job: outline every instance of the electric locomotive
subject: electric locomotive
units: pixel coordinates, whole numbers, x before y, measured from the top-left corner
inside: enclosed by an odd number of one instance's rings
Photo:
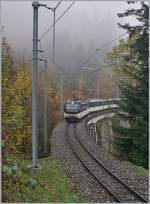
[[[89,102],[87,101],[80,101],[76,100],[78,101],[66,101],[64,107],[64,117],[67,121],[72,122],[80,120],[80,119],[85,116],[83,116],[83,112],[85,112],[89,107]]]
[[[67,121],[72,122],[78,121],[80,120],[89,114],[89,113],[94,112],[105,110],[109,110],[109,108],[117,108],[119,107],[118,103],[120,99],[116,99],[118,98],[114,99],[94,99],[83,101],[66,101],[66,102],[64,106],[64,117]]]
[[[75,121],[76,117],[76,114],[80,112],[80,101],[66,101],[64,107],[64,115],[65,119],[71,122],[72,120],[72,122]]]

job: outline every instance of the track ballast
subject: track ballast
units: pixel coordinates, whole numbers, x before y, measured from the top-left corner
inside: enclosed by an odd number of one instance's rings
[[[86,147],[86,145],[82,143],[76,130],[76,124],[68,124],[66,128],[66,136],[68,143],[70,146],[73,152],[83,165],[86,169],[108,192],[114,199],[114,201],[119,202],[149,202],[145,199],[132,189],[124,182],[118,177],[115,175],[106,167],[99,161],[95,157]]]

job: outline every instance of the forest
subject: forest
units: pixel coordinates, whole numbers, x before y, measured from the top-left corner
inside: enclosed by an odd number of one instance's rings
[[[148,31],[149,8],[146,3],[142,2],[141,4],[141,8],[128,10],[123,13],[119,13],[118,16],[120,18],[124,18],[130,16],[135,16],[139,23],[140,24],[132,26],[128,23],[123,25],[119,24],[120,27],[128,32],[129,36],[126,40],[120,40],[119,45],[113,48],[112,52],[108,53],[108,60],[113,61],[117,61],[117,65],[114,69],[114,75],[116,76],[121,92],[121,96],[122,100],[120,104],[121,112],[118,116],[128,122],[128,126],[124,127],[120,125],[115,125],[114,130],[121,138],[116,138],[116,142],[120,147],[120,149],[126,160],[129,160],[138,165],[148,168],[148,111],[149,113],[148,104],[148,91],[149,83],[148,79],[149,74],[148,67],[148,58],[149,54],[148,45],[149,44]]]
[[[142,2],[140,9],[131,9],[117,15],[120,18],[125,18],[129,16],[135,16],[140,24],[132,26],[128,23],[124,25],[121,24],[117,25],[128,33],[127,39],[120,39],[119,43],[107,54],[106,61],[108,63],[117,62],[113,69],[101,70],[90,84],[87,77],[82,76],[78,76],[77,80],[69,86],[64,86],[64,101],[70,99],[81,99],[81,100],[98,97],[103,98],[112,98],[118,96],[118,87],[119,87],[121,99],[120,105],[121,113],[117,116],[127,121],[130,126],[124,127],[119,124],[113,126],[113,131],[121,137],[116,137],[114,142],[118,145],[124,159],[133,162],[134,164],[148,168],[148,91],[148,59],[149,53],[148,46],[149,42],[148,33],[149,8],[147,3]],[[31,98],[32,94],[32,62],[22,55],[18,56],[14,56],[13,51],[4,36],[2,43],[2,143],[2,199],[6,202],[10,201],[9,195],[11,191],[8,186],[13,185],[17,190],[19,194],[13,197],[14,201],[28,201],[27,196],[23,193],[23,189],[33,188],[37,185],[43,185],[33,178],[31,173],[32,167],[29,163],[31,163],[32,139],[32,102]],[[54,85],[52,79],[53,73],[49,71],[48,76],[48,134],[49,140],[53,129],[60,123],[61,112],[60,96],[61,98],[60,83],[59,79]],[[41,70],[38,74],[38,154],[39,158],[44,158],[43,149],[44,119],[44,74]],[[28,164],[24,163],[19,168],[16,160],[24,161],[29,160]],[[25,184],[21,179],[21,174],[25,175]],[[49,142],[49,157],[51,153],[51,147]]]

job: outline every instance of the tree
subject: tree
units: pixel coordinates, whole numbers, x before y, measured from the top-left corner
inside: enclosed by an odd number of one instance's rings
[[[13,87],[12,93],[14,96],[14,103],[18,105],[23,110],[22,125],[21,134],[20,132],[21,140],[21,144],[19,150],[27,156],[28,155],[31,153],[31,136],[32,132],[31,121],[31,114],[32,110],[31,103],[31,88],[32,90],[31,83],[31,75],[32,77],[31,70],[31,62],[26,62],[23,58],[19,60],[18,60],[15,66],[15,68],[17,71],[15,75],[15,81]]]
[[[9,152],[10,151],[17,152],[18,150],[17,146],[19,147],[21,140],[21,131],[23,124],[23,118],[24,112],[21,106],[16,103],[15,104],[16,96],[14,93],[14,88],[15,76],[16,72],[14,68],[13,55],[12,57],[11,49],[8,44],[5,38],[3,39],[2,48],[2,137],[7,145],[6,146]]]
[[[139,25],[131,25],[128,23],[124,25],[119,24],[120,27],[127,30],[129,36],[127,40],[121,40],[118,46],[114,48],[112,52],[108,56],[109,60],[114,60],[118,62],[115,73],[119,82],[119,86],[121,90],[122,94],[122,101],[120,105],[123,112],[120,116],[125,119],[129,122],[129,127],[125,127],[119,126],[116,129],[119,134],[123,136],[122,139],[119,139],[118,142],[122,150],[127,154],[129,159],[135,163],[135,164],[145,166],[143,167],[148,167],[148,15],[149,17],[148,9],[148,5],[142,1],[140,9],[130,9],[118,15],[120,18],[133,15],[139,21]]]
[[[105,71],[107,70],[102,70],[99,75],[99,83],[100,97],[103,98],[114,98],[116,95],[115,87],[115,83],[111,74],[111,70],[109,69],[110,70]]]

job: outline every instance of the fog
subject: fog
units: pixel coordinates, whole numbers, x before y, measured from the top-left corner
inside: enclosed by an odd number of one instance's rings
[[[125,23],[125,19],[120,19],[116,16],[118,12],[122,12],[129,8],[139,6],[139,2],[138,5],[128,4],[124,1],[87,1],[76,1],[75,3],[64,16],[60,19],[56,25],[56,34],[55,57],[55,61],[60,65],[64,67],[68,71],[76,70],[89,56],[90,54],[94,52],[96,48],[100,47],[126,31],[119,28],[117,24],[118,22]],[[32,1],[2,1],[2,24],[4,27],[3,34],[7,39],[8,42],[16,54],[21,53],[19,54],[25,53],[27,57],[31,58],[32,54],[32,36],[33,18],[33,14]],[[52,11],[45,9],[47,8],[39,7],[39,38],[53,23],[53,15]],[[49,62],[52,58],[52,29],[47,34],[41,41],[44,52],[44,54]],[[114,45],[118,42],[115,41],[104,49],[97,53],[90,61],[90,63],[98,63],[103,64],[103,60],[106,52]],[[72,2],[70,1],[62,1],[56,12],[56,19],[63,13]],[[38,1],[41,3],[46,4],[50,7],[54,7],[59,2],[55,1]],[[136,23],[136,19],[134,18],[130,18],[130,22],[134,24]]]

